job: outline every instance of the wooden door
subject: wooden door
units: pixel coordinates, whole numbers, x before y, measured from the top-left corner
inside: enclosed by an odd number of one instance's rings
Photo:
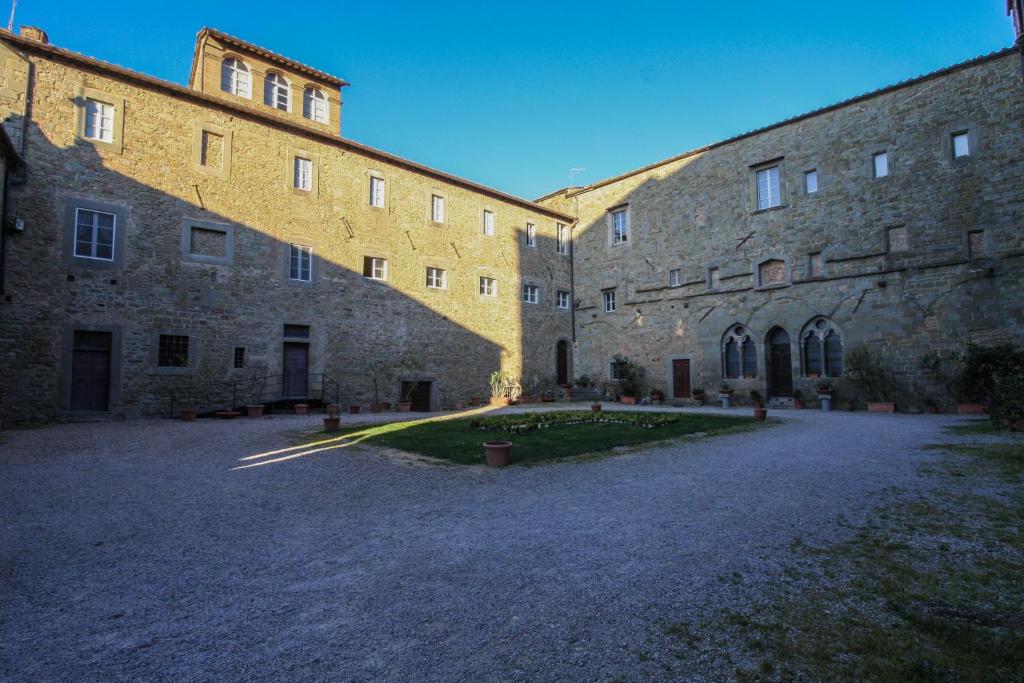
[[[74,331],[71,379],[70,410],[103,411],[109,410],[112,335],[110,332]]]
[[[569,363],[569,355],[568,342],[564,340],[560,340],[557,345],[556,358],[556,383],[560,385],[564,385],[569,383],[568,369]]]
[[[430,412],[431,408],[431,382],[425,381],[409,382],[402,382],[402,396],[408,396],[412,411],[423,412]]]
[[[769,381],[769,395],[773,397],[792,397],[793,386],[791,360],[790,338],[787,332],[780,328],[776,328],[770,334],[768,339]]]
[[[309,347],[307,343],[285,342],[284,345],[282,389],[284,398],[308,398],[309,362]]]
[[[690,379],[690,359],[672,359],[672,377],[673,383],[672,392],[673,398],[690,398],[692,389]]]

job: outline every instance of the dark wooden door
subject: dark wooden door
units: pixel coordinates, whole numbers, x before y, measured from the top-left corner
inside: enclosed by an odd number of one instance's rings
[[[791,397],[793,389],[790,340],[788,333],[781,328],[777,328],[769,334],[769,396]]]
[[[419,412],[430,412],[431,408],[430,393],[431,395],[431,382],[420,381],[416,382],[402,382],[402,392],[403,396],[409,396],[408,400],[411,404],[411,410]]]
[[[560,340],[557,345],[556,358],[556,383],[560,385],[564,385],[569,383],[568,369],[569,363],[569,355],[568,342],[564,340]]]
[[[309,362],[309,348],[307,343],[285,342],[284,345],[282,390],[284,398],[308,398]]]
[[[74,331],[71,379],[70,410],[109,411],[112,334],[108,332]]]
[[[672,392],[673,398],[688,398],[691,396],[690,369],[690,359],[674,359],[672,362],[672,373],[673,385]]]

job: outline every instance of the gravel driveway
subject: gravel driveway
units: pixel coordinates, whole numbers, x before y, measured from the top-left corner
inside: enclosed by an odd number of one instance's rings
[[[655,676],[639,654],[657,644],[659,625],[699,606],[729,601],[730,577],[771,584],[795,537],[810,543],[843,537],[840,516],[855,520],[870,511],[874,496],[892,485],[916,486],[915,466],[934,456],[921,446],[951,439],[941,431],[956,417],[774,411],[777,427],[707,439],[684,439],[669,446],[584,462],[493,470],[417,463],[363,448],[259,455],[294,444],[296,431],[316,426],[317,416],[192,423],[163,420],[65,425],[3,434],[0,443],[0,678],[19,680],[189,679],[490,680],[638,679]]]

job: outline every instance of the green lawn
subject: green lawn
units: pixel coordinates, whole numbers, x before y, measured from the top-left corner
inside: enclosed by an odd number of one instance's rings
[[[535,431],[511,433],[497,429],[482,429],[472,425],[481,419],[488,421],[496,418],[463,418],[443,420],[425,420],[349,428],[338,433],[363,445],[382,446],[462,464],[481,464],[483,460],[483,441],[508,440],[513,442],[512,463],[534,463],[605,451],[622,446],[631,446],[698,433],[712,434],[753,427],[757,424],[750,418],[674,413],[675,421],[650,428],[628,424],[577,424],[549,426]],[[592,413],[575,411],[562,414],[580,419],[590,418]],[[629,416],[648,415],[630,411]],[[604,416],[615,416],[614,411],[607,411]],[[649,413],[660,418],[666,413]],[[507,422],[507,417],[499,417],[498,421]]]

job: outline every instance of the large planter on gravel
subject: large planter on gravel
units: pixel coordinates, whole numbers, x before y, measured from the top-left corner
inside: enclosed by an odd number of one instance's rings
[[[295,404],[294,411],[296,415],[306,415],[308,412],[308,408],[309,408],[308,404],[301,403],[299,404]]]
[[[349,410],[350,414],[360,414],[361,408],[359,405],[350,405]]]
[[[182,408],[179,414],[181,420],[189,422],[197,420],[197,410],[194,408]]]
[[[510,452],[513,444],[508,441],[490,441],[483,444],[485,451],[485,457],[487,465],[491,467],[503,467],[510,464]]]
[[[511,398],[503,397],[491,397],[489,400],[489,404],[492,406],[507,406],[512,404]]]
[[[963,415],[978,415],[985,414],[985,408],[984,404],[978,403],[957,403],[957,413]]]
[[[755,406],[753,410],[756,421],[765,421],[767,414],[767,409],[759,406]]]
[[[396,402],[396,410],[399,412],[411,412],[412,406],[412,402]]]
[[[262,417],[264,410],[264,405],[260,404],[261,405],[246,405],[246,413],[248,417],[253,418],[257,418]]]
[[[827,412],[831,411],[831,402],[832,398],[831,394],[825,394],[819,393],[818,396],[822,411]]]
[[[232,410],[224,410],[215,412],[215,416],[220,419],[233,419],[238,417],[242,414],[238,411]]]
[[[593,413],[598,413],[602,411],[602,404],[598,403],[592,403],[591,405],[591,409]]]
[[[895,403],[891,402],[868,402],[867,407],[869,412],[890,413],[895,413]]]
[[[370,406],[371,413],[381,413],[385,408],[385,404],[378,402],[373,402]]]
[[[340,426],[340,416],[329,416],[323,418],[325,432],[335,432],[339,430]]]
[[[634,405],[638,402],[636,397],[622,395],[620,398],[620,402],[625,405]]]

